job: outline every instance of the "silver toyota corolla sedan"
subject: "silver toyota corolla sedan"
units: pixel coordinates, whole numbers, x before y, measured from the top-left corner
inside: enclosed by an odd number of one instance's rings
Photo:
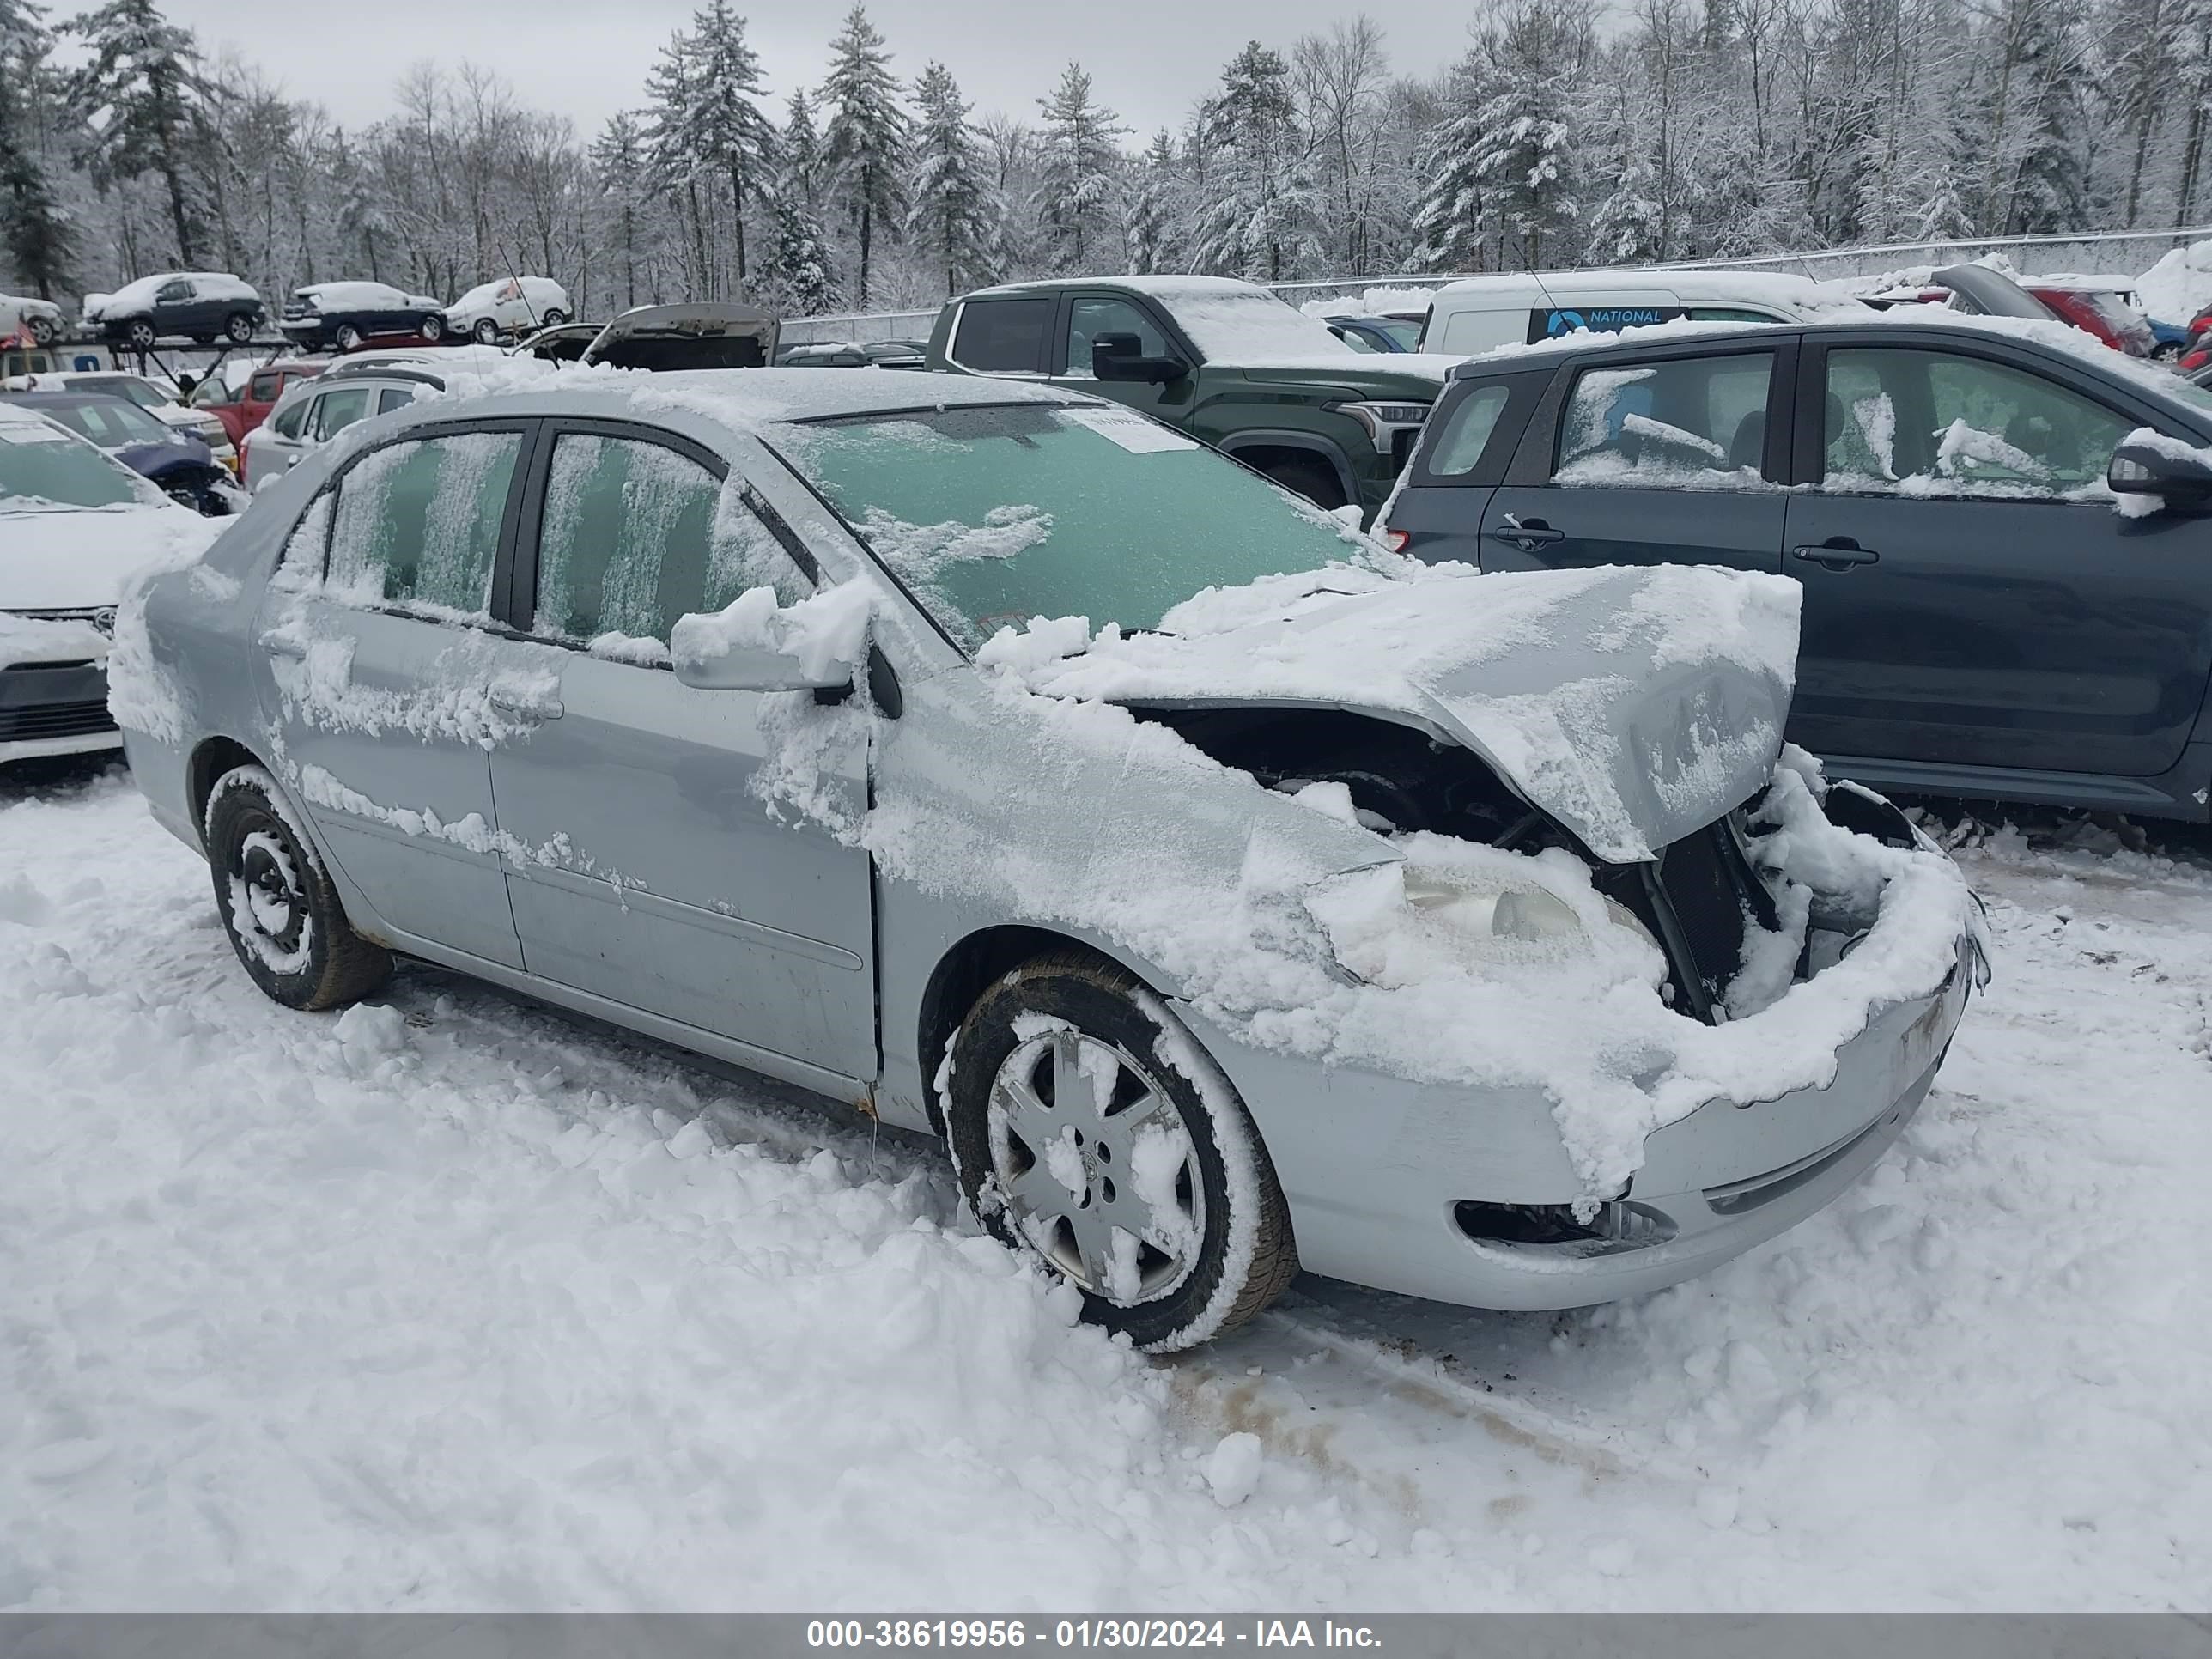
[[[1050,386],[864,370],[663,374],[590,369],[413,406],[352,427],[269,487],[204,559],[142,575],[118,616],[112,671],[133,772],[158,819],[210,861],[216,902],[245,971],[280,1004],[324,1010],[372,993],[398,954],[445,965],[850,1102],[885,1121],[942,1135],[975,1218],[1009,1247],[1079,1289],[1086,1316],[1153,1350],[1199,1342],[1266,1305],[1298,1268],[1472,1306],[1565,1308],[1654,1289],[1729,1258],[1812,1213],[1881,1157],[1929,1091],[1982,960],[1971,896],[1951,861],[1885,802],[1782,744],[1796,653],[1796,587],[1771,575],[1662,567],[1506,575],[1410,565],[1234,463],[1131,412]]]

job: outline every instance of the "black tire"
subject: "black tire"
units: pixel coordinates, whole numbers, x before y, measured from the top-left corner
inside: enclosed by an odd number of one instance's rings
[[[350,323],[339,324],[332,332],[333,343],[338,351],[351,352],[361,345],[363,339],[359,329]]]
[[[225,321],[224,334],[234,343],[243,344],[251,341],[254,332],[254,321],[249,314],[242,313],[232,313]]]
[[[496,344],[500,331],[496,321],[489,316],[478,319],[471,330],[474,339],[480,343],[487,345]]]
[[[126,325],[125,335],[127,344],[141,351],[153,348],[159,336],[149,319],[137,319],[131,321]]]
[[[569,320],[567,314],[556,307],[546,310],[543,314],[541,325],[549,327],[559,325]]]
[[[29,319],[28,330],[35,344],[43,347],[51,347],[58,337],[59,331],[55,322],[51,319],[40,316]]]
[[[189,337],[195,345],[204,348],[212,345],[216,337],[209,334],[195,333]]]
[[[272,777],[259,765],[235,767],[218,780],[208,802],[204,829],[218,912],[238,958],[255,983],[272,1000],[294,1010],[319,1011],[347,1005],[372,992],[389,976],[392,963],[387,951],[355,933],[311,841],[301,831]]]
[[[1340,482],[1334,470],[1318,459],[1291,458],[1272,462],[1260,470],[1273,481],[1329,511],[1347,504]]]
[[[445,331],[445,319],[440,313],[424,313],[420,321],[417,328],[422,338],[429,343],[437,343],[442,339]]]
[[[1264,1146],[1235,1091],[1163,1003],[1127,973],[1084,952],[1041,957],[1004,975],[981,996],[954,1037],[945,1115],[957,1176],[970,1208],[1000,1243],[1079,1291],[1084,1318],[1153,1352],[1170,1352],[1202,1343],[1255,1315],[1276,1298],[1299,1271],[1289,1212]],[[1122,1066],[1100,1121],[1109,1121],[1127,1089],[1157,1093],[1180,1119],[1202,1194],[1195,1246],[1180,1275],[1138,1301],[1118,1301],[1096,1292],[1022,1229],[1018,1207],[1000,1181],[993,1151],[992,1097],[1004,1068],[1040,1039],[1035,1025],[1025,1038],[1015,1025],[1023,1015],[1062,1023],[1079,1037],[1119,1051]],[[1249,1212],[1253,1247],[1241,1262],[1233,1260],[1230,1243]],[[1109,1204],[1113,1200],[1109,1165],[1085,1163]],[[1188,1197],[1190,1158],[1175,1190]],[[1094,1200],[1088,1194],[1070,1207],[1087,1211]],[[1204,1072],[1205,1087],[1187,1073]]]

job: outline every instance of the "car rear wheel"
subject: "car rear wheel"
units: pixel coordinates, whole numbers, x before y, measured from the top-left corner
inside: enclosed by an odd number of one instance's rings
[[[568,321],[567,314],[558,307],[550,307],[543,313],[543,325],[547,326],[556,326]]]
[[[205,812],[204,832],[218,910],[240,963],[264,994],[288,1007],[313,1012],[349,1004],[376,988],[390,975],[391,957],[384,949],[356,933],[312,843],[297,826],[272,777],[259,765],[235,767],[216,781]]]
[[[994,1237],[1079,1292],[1085,1317],[1153,1352],[1170,1352],[1201,1343],[1259,1312],[1285,1289],[1298,1270],[1288,1209],[1265,1149],[1233,1089],[1163,1001],[1128,975],[1087,954],[1039,957],[1000,979],[975,1004],[954,1038],[943,1103],[956,1170],[966,1200]]]
[[[241,344],[248,343],[252,339],[254,331],[253,320],[250,315],[244,313],[232,313],[226,320],[224,332],[227,337],[234,343]]]
[[[478,317],[477,320],[477,326],[469,331],[476,336],[477,345],[495,345],[499,343],[499,325],[488,317]]]
[[[58,329],[53,319],[41,316],[30,319],[28,325],[29,331],[35,343],[43,347],[51,346],[58,337]]]
[[[128,324],[126,329],[126,340],[131,347],[142,350],[151,349],[157,338],[156,331],[149,319],[140,319]]]
[[[1346,504],[1344,491],[1334,471],[1319,460],[1292,458],[1273,461],[1261,469],[1265,476],[1290,490],[1313,501],[1329,511]]]
[[[441,339],[445,331],[445,322],[442,316],[435,313],[424,314],[421,319],[418,326],[421,337],[426,341],[434,343]]]

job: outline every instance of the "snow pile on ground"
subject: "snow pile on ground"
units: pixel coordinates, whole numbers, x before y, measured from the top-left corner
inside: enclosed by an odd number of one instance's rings
[[[2150,317],[2184,325],[2212,301],[2212,240],[2169,250],[2134,283],[2139,304]]]
[[[0,1105],[11,1171],[0,1193],[0,1608],[508,1609],[1028,1608],[2201,1610],[2212,1579],[2212,1456],[2193,1380],[2212,1371],[2212,1266],[2160,1218],[2193,1215],[2212,1130],[2201,1103],[2212,1051],[2212,873],[2147,855],[2039,852],[2008,834],[1966,854],[1990,903],[2001,972],[1899,1149],[1829,1212],[1708,1278],[1629,1305],[1559,1316],[1473,1314],[1305,1280],[1286,1306],[1210,1350],[1155,1364],[1066,1323],[1066,1304],[996,1248],[949,1230],[950,1182],[935,1156],[426,969],[345,1015],[295,1016],[258,998],[217,931],[205,870],[115,780],[42,798],[0,784]]]

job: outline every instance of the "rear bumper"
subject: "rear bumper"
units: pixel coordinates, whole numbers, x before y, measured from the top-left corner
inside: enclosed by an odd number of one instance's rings
[[[1779,1234],[1829,1203],[1883,1155],[1918,1110],[1956,1028],[1972,984],[1975,946],[1962,935],[1954,970],[1934,993],[1885,1007],[1839,1052],[1831,1083],[1761,1103],[1712,1102],[1647,1138],[1644,1163],[1626,1198],[1662,1219],[1644,1242],[1522,1244],[1477,1240],[1457,1219],[1462,1202],[1521,1206],[1568,1206],[1581,1194],[1547,1099],[1538,1090],[1469,1090],[1311,1064],[1245,1046],[1183,1011],[1234,1082],[1258,1124],[1289,1200],[1301,1263],[1310,1271],[1380,1289],[1468,1306],[1507,1310],[1568,1309],[1645,1293],[1697,1275]]]

